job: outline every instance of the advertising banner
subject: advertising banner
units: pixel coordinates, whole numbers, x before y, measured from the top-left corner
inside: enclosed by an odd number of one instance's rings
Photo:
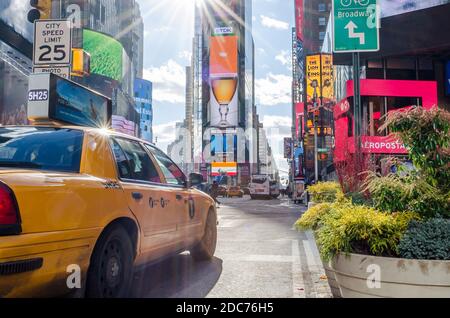
[[[218,176],[225,175],[232,176],[236,176],[237,174],[237,163],[235,162],[215,162],[211,164],[211,176],[215,177]]]
[[[385,137],[375,136],[362,136],[362,150],[364,153],[381,154],[408,154],[407,150],[402,142],[390,136]]]
[[[334,98],[334,92],[333,69],[333,58],[331,54],[321,54],[321,71],[322,101],[324,105],[330,102],[333,102]]]
[[[284,158],[289,159],[292,157],[292,138],[290,138],[286,137],[285,139],[284,137]]]
[[[297,39],[301,41],[303,41],[303,15],[304,11],[303,6],[303,1],[305,0],[295,0],[295,28],[297,32]]]
[[[316,107],[320,106],[320,96],[322,87],[321,74],[321,55],[310,55],[306,57],[306,88],[307,96],[308,110],[309,112],[311,107]]]
[[[132,121],[130,121],[123,117],[124,116],[113,115],[112,118],[112,126],[113,130],[133,136],[136,136],[136,132],[137,124]]]
[[[296,122],[296,136],[302,136],[303,136],[305,131],[304,124],[304,104],[302,101],[301,103],[297,103],[295,104]]]
[[[296,29],[297,39],[301,41],[305,40],[304,39],[303,27],[304,15],[304,8],[303,3],[304,5],[304,0],[295,0],[295,9]]]
[[[238,38],[234,35],[221,35],[219,36],[211,36],[210,41],[210,88],[211,92],[210,97],[210,119],[212,127],[233,127],[238,125],[238,96],[237,92],[238,88]]]
[[[42,73],[40,74],[32,74],[29,78],[28,107],[28,118],[32,121],[38,120],[45,121],[52,120],[82,126],[103,128],[110,126],[112,108],[110,99],[96,92],[86,88],[74,82],[62,78],[50,73]]]

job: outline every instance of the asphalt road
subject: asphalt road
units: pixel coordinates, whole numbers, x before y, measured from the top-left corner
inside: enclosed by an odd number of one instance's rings
[[[299,232],[292,227],[305,208],[291,203],[286,199],[265,201],[252,200],[248,197],[231,199],[219,198],[222,204],[218,210],[219,223],[216,256],[213,261],[197,263],[193,262],[188,252],[175,256],[136,272],[133,287],[133,297],[142,297],[199,298],[206,297],[237,298],[270,298],[274,297],[287,298],[296,297],[301,298],[332,297],[330,292],[314,240],[312,232]]]

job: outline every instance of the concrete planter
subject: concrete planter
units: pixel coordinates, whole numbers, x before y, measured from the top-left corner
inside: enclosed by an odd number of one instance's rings
[[[331,267],[331,262],[326,262],[322,260],[323,267],[326,275],[331,292],[334,298],[342,298],[338,282],[337,282],[334,270]]]
[[[330,288],[333,298],[342,298],[342,296],[339,288],[339,284],[337,283],[334,270],[331,267],[331,262],[329,261],[325,261],[321,259],[324,270],[327,277],[328,284]],[[314,238],[317,242],[317,236],[315,232],[314,234]],[[320,247],[316,244],[318,249],[320,250]]]
[[[450,298],[450,261],[424,260],[416,260],[397,258],[379,257],[357,254],[351,254],[347,255],[339,254],[330,263],[330,268],[334,273],[343,298],[349,298],[388,297],[397,298]],[[380,282],[379,286],[370,282],[370,278],[376,277],[376,273],[380,273],[379,278]]]

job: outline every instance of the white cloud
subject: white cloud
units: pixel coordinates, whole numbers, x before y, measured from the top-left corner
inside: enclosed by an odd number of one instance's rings
[[[286,66],[292,68],[291,64],[292,64],[290,51],[282,50],[279,54],[275,56],[275,60],[279,61],[283,66]]]
[[[289,23],[285,22],[286,21],[279,20],[262,15],[260,15],[262,25],[267,27],[281,30],[287,30],[289,27]]]
[[[170,59],[164,64],[158,67],[153,66],[149,68],[144,69],[144,79],[153,82],[153,100],[161,102],[180,103],[185,103],[185,83],[186,79],[185,72],[185,68],[172,59]]]
[[[191,61],[192,52],[187,50],[185,50],[180,52],[179,51],[178,56],[179,58],[184,59],[189,62]]]
[[[176,121],[172,121],[170,122],[153,126],[153,132],[157,147],[164,151],[165,152],[167,152],[167,146],[174,141],[175,141],[176,137]]]
[[[260,55],[266,55],[266,52],[264,48],[259,47],[259,48],[256,49],[256,53]]]
[[[276,74],[268,73],[265,78],[257,79],[255,83],[256,99],[259,104],[265,106],[271,106],[281,104],[287,104],[291,103],[291,99],[292,77],[281,74]]]

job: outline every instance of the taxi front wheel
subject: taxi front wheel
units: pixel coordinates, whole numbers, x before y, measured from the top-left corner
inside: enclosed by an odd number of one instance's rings
[[[126,230],[121,225],[113,225],[104,232],[97,243],[92,256],[87,278],[86,289],[86,297],[91,298],[122,298],[128,296],[132,279],[133,269],[133,250],[132,243]]]
[[[194,248],[189,251],[195,261],[200,261],[211,260],[214,256],[216,248],[217,238],[217,220],[216,216],[214,212],[209,212],[207,218],[205,227],[205,231],[204,235],[202,239]]]

